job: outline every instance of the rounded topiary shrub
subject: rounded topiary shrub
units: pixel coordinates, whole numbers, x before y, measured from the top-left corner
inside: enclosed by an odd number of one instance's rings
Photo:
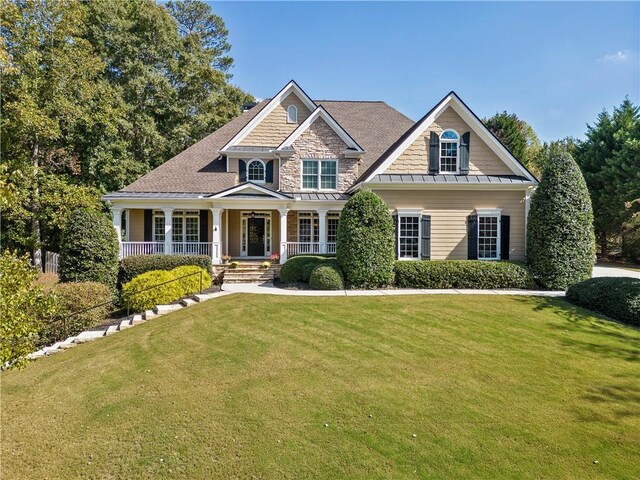
[[[582,307],[602,313],[614,319],[633,325],[640,326],[640,280],[628,277],[604,277],[590,279],[570,286],[567,292],[567,299],[571,302]]]
[[[309,283],[310,287],[317,290],[343,290],[345,287],[343,274],[341,270],[337,265],[328,263],[330,264],[322,264],[315,267],[311,273]]]
[[[59,274],[62,282],[96,282],[104,284],[113,289],[116,285],[118,270],[118,255],[119,247],[116,232],[108,218],[100,212],[92,210],[78,209],[71,214],[62,235],[62,244],[59,263]]]
[[[593,214],[589,193],[582,173],[570,154],[562,152],[551,160],[545,169],[540,183],[532,198],[528,219],[527,238],[527,258],[535,279],[543,287],[551,289],[565,289],[570,285],[590,278],[592,270],[595,250],[595,240],[593,230]]]
[[[352,288],[375,288],[390,285],[394,282],[394,275],[393,266],[395,258],[394,247],[394,229],[393,220],[387,206],[381,198],[373,192],[361,191],[351,197],[347,202],[341,213],[337,235],[337,261],[344,274],[347,285]]]
[[[290,258],[285,262],[280,271],[279,276],[281,282],[288,284],[299,282],[309,283],[311,273],[318,265],[326,263],[336,262],[335,258],[329,257],[306,255],[301,255]]]

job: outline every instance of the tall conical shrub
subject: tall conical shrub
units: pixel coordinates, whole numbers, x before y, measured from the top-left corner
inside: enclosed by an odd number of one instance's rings
[[[595,249],[595,242],[593,228],[593,213],[589,193],[582,173],[570,154],[566,152],[558,152],[555,158],[550,159],[545,169],[540,183],[532,197],[528,219],[527,240],[527,258],[536,281],[544,287],[551,289],[564,289],[573,284],[591,278]]]

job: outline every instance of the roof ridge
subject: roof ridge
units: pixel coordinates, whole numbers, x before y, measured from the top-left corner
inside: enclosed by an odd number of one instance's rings
[[[383,100],[343,100],[321,99],[314,99],[314,102],[334,102],[339,103],[337,102],[348,103],[387,103]]]

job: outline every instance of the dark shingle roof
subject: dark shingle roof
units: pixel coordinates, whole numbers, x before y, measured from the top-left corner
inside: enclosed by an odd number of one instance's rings
[[[265,99],[252,108],[195,144],[124,188],[119,192],[208,193],[216,193],[229,188],[237,184],[236,174],[226,172],[226,164],[217,152],[267,105],[270,99]],[[413,124],[412,120],[383,102],[375,101],[335,101],[323,100],[317,102],[344,128],[365,151],[360,169],[362,173],[404,132]],[[243,149],[254,148],[263,152],[265,146],[243,147]]]

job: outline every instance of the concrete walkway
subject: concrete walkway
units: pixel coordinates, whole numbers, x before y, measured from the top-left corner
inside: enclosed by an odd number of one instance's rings
[[[459,295],[510,295],[529,296],[552,297],[564,297],[565,291],[519,290],[483,290],[461,289],[439,289],[435,290],[425,289],[390,289],[368,290],[338,290],[334,291],[302,290],[287,289],[276,287],[271,283],[257,284],[239,283],[237,284],[222,284],[222,290],[226,292],[294,296],[380,296],[440,294]]]
[[[603,277],[629,277],[633,278],[640,279],[640,271],[636,271],[615,266],[609,265],[596,265],[593,269],[592,278]]]

